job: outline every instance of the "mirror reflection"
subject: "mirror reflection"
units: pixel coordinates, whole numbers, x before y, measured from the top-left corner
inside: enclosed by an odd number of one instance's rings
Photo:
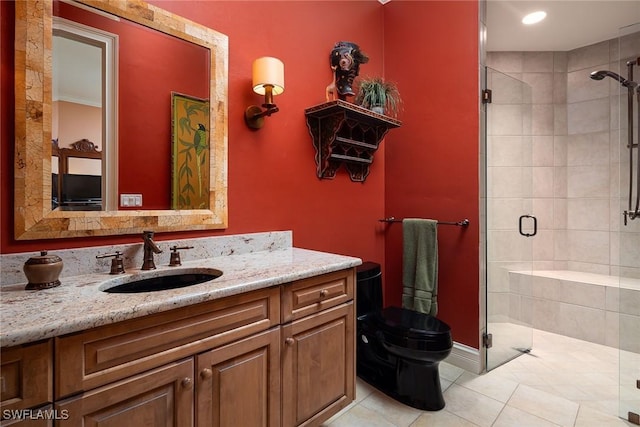
[[[108,202],[108,195],[104,189],[102,152],[104,128],[103,94],[107,91],[106,80],[113,78],[107,75],[111,68],[103,63],[114,56],[116,35],[102,36],[96,29],[84,28],[70,21],[55,17],[54,22],[52,49],[52,92],[53,96],[52,115],[52,209],[58,208],[62,210],[101,210]],[[110,49],[109,55],[103,51]],[[62,148],[59,141],[64,141]]]
[[[121,234],[136,234],[148,229],[158,232],[214,229],[227,227],[227,146],[228,36],[140,0],[133,2],[98,2],[94,0],[67,0],[61,1],[15,2],[15,68],[14,227],[16,240],[42,239]],[[58,36],[53,17],[70,20],[77,26],[84,26],[117,35],[117,52],[113,55],[115,72],[120,78],[109,82],[108,72],[102,75],[102,134],[94,137],[84,133],[63,138],[64,118],[53,125],[52,51],[54,31]],[[192,134],[179,137],[183,141],[190,141],[200,158],[206,158],[208,162],[200,164],[203,179],[197,184],[198,192],[208,197],[205,204],[171,210],[172,167],[176,163],[172,157],[173,132],[172,100],[175,94],[200,103],[198,108],[210,110],[208,116],[201,119],[186,113],[198,131],[209,132],[203,145],[201,133],[195,138],[193,127],[183,126],[182,130]],[[51,205],[62,199],[62,167],[75,172],[76,162],[85,162],[84,156],[70,156],[68,162],[62,162],[63,150],[78,150],[77,143],[85,140],[99,154],[102,204],[99,211],[75,212]],[[119,208],[122,193],[140,195],[142,206]],[[103,68],[108,68],[107,53],[103,50]],[[58,146],[53,147],[54,126]],[[113,94],[114,102],[109,106],[109,93]],[[92,175],[78,171],[76,175]],[[80,15],[74,22],[71,15]]]
[[[171,194],[189,186],[174,183],[178,165],[173,157],[180,155],[180,150],[172,149],[172,145],[181,143],[171,134],[177,130],[172,125],[172,92],[199,99],[209,100],[209,80],[210,50],[204,47],[148,28],[131,21],[84,6],[63,1],[54,1],[53,74],[52,139],[57,140],[59,149],[68,148],[77,140],[90,140],[103,155],[103,162],[95,170],[81,172],[70,170],[60,178],[60,189],[68,182],[80,180],[76,175],[91,177],[81,182],[93,187],[97,181],[96,176],[105,178],[101,181],[101,193],[105,195],[97,202],[86,203],[74,200],[59,200],[61,209],[95,210],[99,204],[101,209],[112,210],[129,208],[128,204],[119,204],[119,194],[139,195],[143,205],[134,207],[140,209],[182,209],[174,201],[180,199],[180,194]],[[208,196],[203,202],[186,207],[208,209]],[[202,125],[207,133],[201,147],[208,147],[208,126]],[[195,129],[187,129],[192,132],[187,137],[191,140],[200,133]],[[114,103],[113,116],[109,118],[110,103]],[[83,192],[94,194],[93,189],[83,188]],[[183,200],[191,200],[187,193]],[[110,57],[113,63],[105,63]],[[144,174],[139,169],[144,165]]]

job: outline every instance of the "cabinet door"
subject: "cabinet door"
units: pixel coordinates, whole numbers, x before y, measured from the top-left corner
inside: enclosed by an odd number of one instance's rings
[[[353,303],[349,302],[282,326],[283,342],[282,368],[283,386],[282,400],[283,404],[283,426],[316,426],[329,418],[351,402],[355,396],[354,320]]]
[[[193,367],[193,357],[179,362],[172,363],[145,373],[84,393],[56,404],[57,413],[68,413],[69,419],[58,421],[56,425],[63,426],[121,427],[126,426],[161,427],[185,427],[193,425]]]
[[[53,362],[52,341],[49,340],[38,344],[19,346],[1,349],[0,354],[1,365],[0,370],[0,407],[3,411],[3,419],[5,410],[21,410],[45,404],[53,401]]]
[[[278,327],[226,346],[198,355],[197,360],[196,426],[237,427],[241,426],[262,427],[280,427],[280,331]]]

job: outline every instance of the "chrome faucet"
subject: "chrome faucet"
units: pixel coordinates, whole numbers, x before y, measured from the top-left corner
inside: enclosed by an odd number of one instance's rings
[[[144,251],[142,270],[150,270],[156,268],[154,261],[154,253],[158,254],[163,252],[156,244],[153,240],[154,235],[154,231],[143,231]]]

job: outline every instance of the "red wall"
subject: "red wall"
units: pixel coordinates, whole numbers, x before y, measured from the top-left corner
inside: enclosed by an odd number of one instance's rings
[[[387,216],[429,218],[446,221],[470,220],[470,227],[438,226],[439,272],[439,317],[451,326],[454,340],[478,348],[479,284],[479,157],[478,15],[477,3],[469,1],[436,1],[402,2],[391,1],[385,8],[385,76],[398,83],[404,101],[403,126],[391,132],[386,142],[386,172],[385,211]],[[386,269],[385,304],[396,305],[401,303],[402,281],[402,224],[389,224],[385,235]]]
[[[261,1],[150,1],[156,5],[229,35],[229,228],[222,231],[159,234],[157,240],[277,230],[293,230],[294,246],[351,255],[382,263],[385,270],[385,303],[398,303],[401,273],[401,226],[377,222],[385,216],[421,216],[454,221],[468,216],[472,224],[467,230],[440,227],[440,316],[452,326],[455,340],[478,349],[478,52],[477,2],[408,2],[395,0],[383,6],[376,1],[305,2]],[[315,175],[314,151],[304,117],[304,109],[324,101],[324,89],[332,78],[327,59],[335,42],[342,40],[357,42],[371,59],[359,69],[362,76],[384,75],[398,82],[404,101],[403,126],[391,131],[377,152],[366,183],[353,183],[342,169],[334,180],[319,180]],[[12,79],[6,79],[5,66],[8,62],[5,46],[11,47],[12,32],[2,25],[2,146],[0,150],[2,173],[0,253],[6,253],[109,244],[115,245],[140,241],[139,236],[123,236],[18,242],[12,238],[13,218],[12,172],[13,116],[4,112],[13,105]],[[278,57],[285,63],[285,93],[275,98],[281,111],[267,119],[264,128],[254,133],[245,126],[242,114],[248,105],[261,103],[261,98],[251,92],[251,64],[255,58],[266,55]],[[7,7],[0,1],[3,20]]]

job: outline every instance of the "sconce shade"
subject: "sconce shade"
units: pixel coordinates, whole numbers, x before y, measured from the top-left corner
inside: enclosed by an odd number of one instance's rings
[[[265,95],[265,85],[269,85],[273,86],[272,93],[274,95],[278,95],[284,92],[284,65],[282,61],[273,57],[262,57],[257,59],[253,63],[252,73],[253,79],[253,91],[260,95]]]

